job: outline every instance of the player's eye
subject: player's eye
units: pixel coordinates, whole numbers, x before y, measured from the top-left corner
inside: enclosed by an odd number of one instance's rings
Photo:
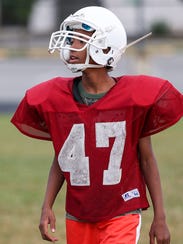
[[[66,40],[66,44],[68,45],[72,45],[73,43],[73,38],[69,37],[67,37]]]
[[[81,40],[80,41],[79,40],[80,44],[85,44],[85,41]]]

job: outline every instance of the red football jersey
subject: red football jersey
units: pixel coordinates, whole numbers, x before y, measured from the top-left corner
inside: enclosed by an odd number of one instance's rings
[[[52,140],[59,164],[67,182],[67,188],[66,209],[68,213],[80,219],[94,222],[108,219],[126,212],[141,208],[146,209],[149,205],[146,196],[146,189],[143,177],[138,160],[138,144],[139,138],[154,134],[170,126],[178,121],[183,115],[183,96],[167,81],[158,78],[146,76],[124,76],[118,78],[115,86],[102,98],[91,106],[89,106],[76,102],[73,96],[72,90],[74,78],[55,78],[34,87],[27,92],[12,119],[12,123],[23,133],[29,136],[41,139]]]

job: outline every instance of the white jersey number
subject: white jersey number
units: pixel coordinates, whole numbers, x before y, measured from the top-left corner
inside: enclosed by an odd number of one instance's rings
[[[74,124],[58,156],[58,161],[61,168],[64,172],[70,172],[70,177],[71,185],[80,186],[90,186],[89,158],[85,155],[85,131],[84,124]],[[120,182],[122,175],[121,162],[123,154],[125,142],[126,134],[126,125],[125,120],[121,122],[111,122],[97,123],[95,124],[96,138],[96,147],[109,147],[109,138],[114,138],[114,142],[111,150],[108,165],[108,169],[103,171],[103,185],[112,185],[117,184]]]

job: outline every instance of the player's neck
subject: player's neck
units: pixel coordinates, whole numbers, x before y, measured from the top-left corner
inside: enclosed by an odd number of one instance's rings
[[[83,88],[84,88],[87,93],[93,94],[97,94],[106,92],[112,88],[115,84],[115,80],[111,77],[108,74],[105,70],[101,69],[95,69],[97,70],[92,70],[89,72],[83,72],[82,81]]]

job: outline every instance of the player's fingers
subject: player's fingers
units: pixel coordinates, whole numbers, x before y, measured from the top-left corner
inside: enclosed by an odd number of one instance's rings
[[[52,233],[54,233],[56,229],[56,220],[54,215],[53,213],[52,218],[50,218],[50,228]]]
[[[155,244],[155,236],[151,233],[149,234],[150,238],[150,244]]]
[[[42,237],[42,239],[47,240],[49,240],[50,239],[48,233],[48,221],[42,220],[41,220],[39,225],[39,229]]]
[[[41,235],[43,240],[48,240],[46,241],[54,242],[58,240],[58,239],[52,236],[48,233],[48,227],[44,224],[40,223],[39,227]]]
[[[39,229],[42,237],[44,239],[46,239],[46,236],[48,232],[48,222],[47,221],[43,221],[41,220],[39,225]]]
[[[39,229],[43,240],[46,240],[52,242],[58,241],[58,238],[55,237],[49,234],[48,229],[48,221],[46,220],[41,220],[39,225]],[[50,221],[50,227],[52,232],[55,232],[55,222],[54,217],[52,221]],[[52,222],[52,226],[51,228],[51,224]]]

